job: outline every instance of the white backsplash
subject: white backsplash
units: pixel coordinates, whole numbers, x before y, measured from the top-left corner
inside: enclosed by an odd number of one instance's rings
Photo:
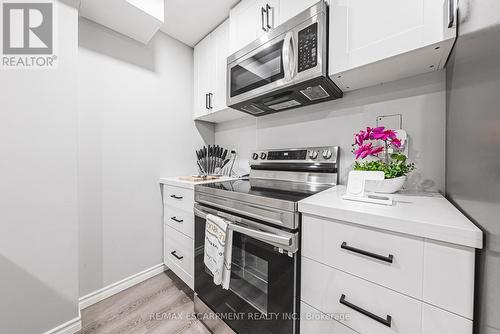
[[[248,158],[254,149],[283,148],[309,146],[337,145],[341,147],[340,160],[340,183],[345,184],[354,159],[351,151],[354,133],[367,126],[375,126],[377,115],[403,114],[403,127],[409,134],[409,159],[416,163],[417,169],[410,175],[406,188],[411,189],[444,191],[445,185],[444,168],[445,164],[445,71],[440,71],[352,92],[338,100],[256,118],[251,117],[216,125],[215,143],[238,151],[237,172],[244,173],[249,171]]]

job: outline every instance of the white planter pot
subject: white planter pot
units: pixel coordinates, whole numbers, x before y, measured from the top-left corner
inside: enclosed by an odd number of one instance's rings
[[[406,176],[400,176],[400,177],[375,181],[371,180],[366,181],[365,191],[381,193],[394,193],[401,190],[406,180]]]

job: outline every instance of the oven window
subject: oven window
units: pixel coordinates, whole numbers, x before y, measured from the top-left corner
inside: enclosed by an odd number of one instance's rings
[[[231,68],[231,97],[244,93],[268,84],[277,80],[284,78],[282,52],[283,40],[277,43],[272,45],[251,57],[247,58],[237,65]]]
[[[247,236],[242,235],[239,245],[233,245],[230,290],[255,308],[263,314],[267,314],[268,310],[268,261],[246,250],[247,246],[252,247]]]

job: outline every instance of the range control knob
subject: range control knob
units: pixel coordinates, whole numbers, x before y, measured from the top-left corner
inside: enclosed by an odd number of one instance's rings
[[[311,151],[309,154],[309,158],[313,160],[315,160],[318,156],[318,152],[316,151]]]
[[[260,155],[260,158],[263,160],[265,160],[267,156],[268,155],[264,152],[263,151]]]
[[[259,159],[258,158],[258,154],[257,153],[253,153],[252,155],[252,159],[255,160]]]
[[[332,156],[332,152],[329,150],[324,150],[322,154],[323,158],[326,159],[330,159]]]

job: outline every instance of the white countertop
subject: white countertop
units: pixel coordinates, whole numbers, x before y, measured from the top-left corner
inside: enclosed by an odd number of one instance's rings
[[[182,180],[178,178],[180,177],[175,176],[177,177],[172,177],[160,178],[160,183],[178,187],[194,189],[195,184],[202,184],[218,182],[224,181],[235,180],[240,179],[238,178],[233,178],[225,176],[218,179],[203,181],[199,181],[193,182],[195,181]]]
[[[447,200],[440,193],[394,194],[394,206],[389,206],[344,200],[340,197],[345,193],[346,186],[337,186],[307,198],[299,202],[299,211],[305,214],[309,214],[327,218],[345,221],[361,225],[405,234],[425,238],[476,248],[482,248],[482,231],[478,228]]]

